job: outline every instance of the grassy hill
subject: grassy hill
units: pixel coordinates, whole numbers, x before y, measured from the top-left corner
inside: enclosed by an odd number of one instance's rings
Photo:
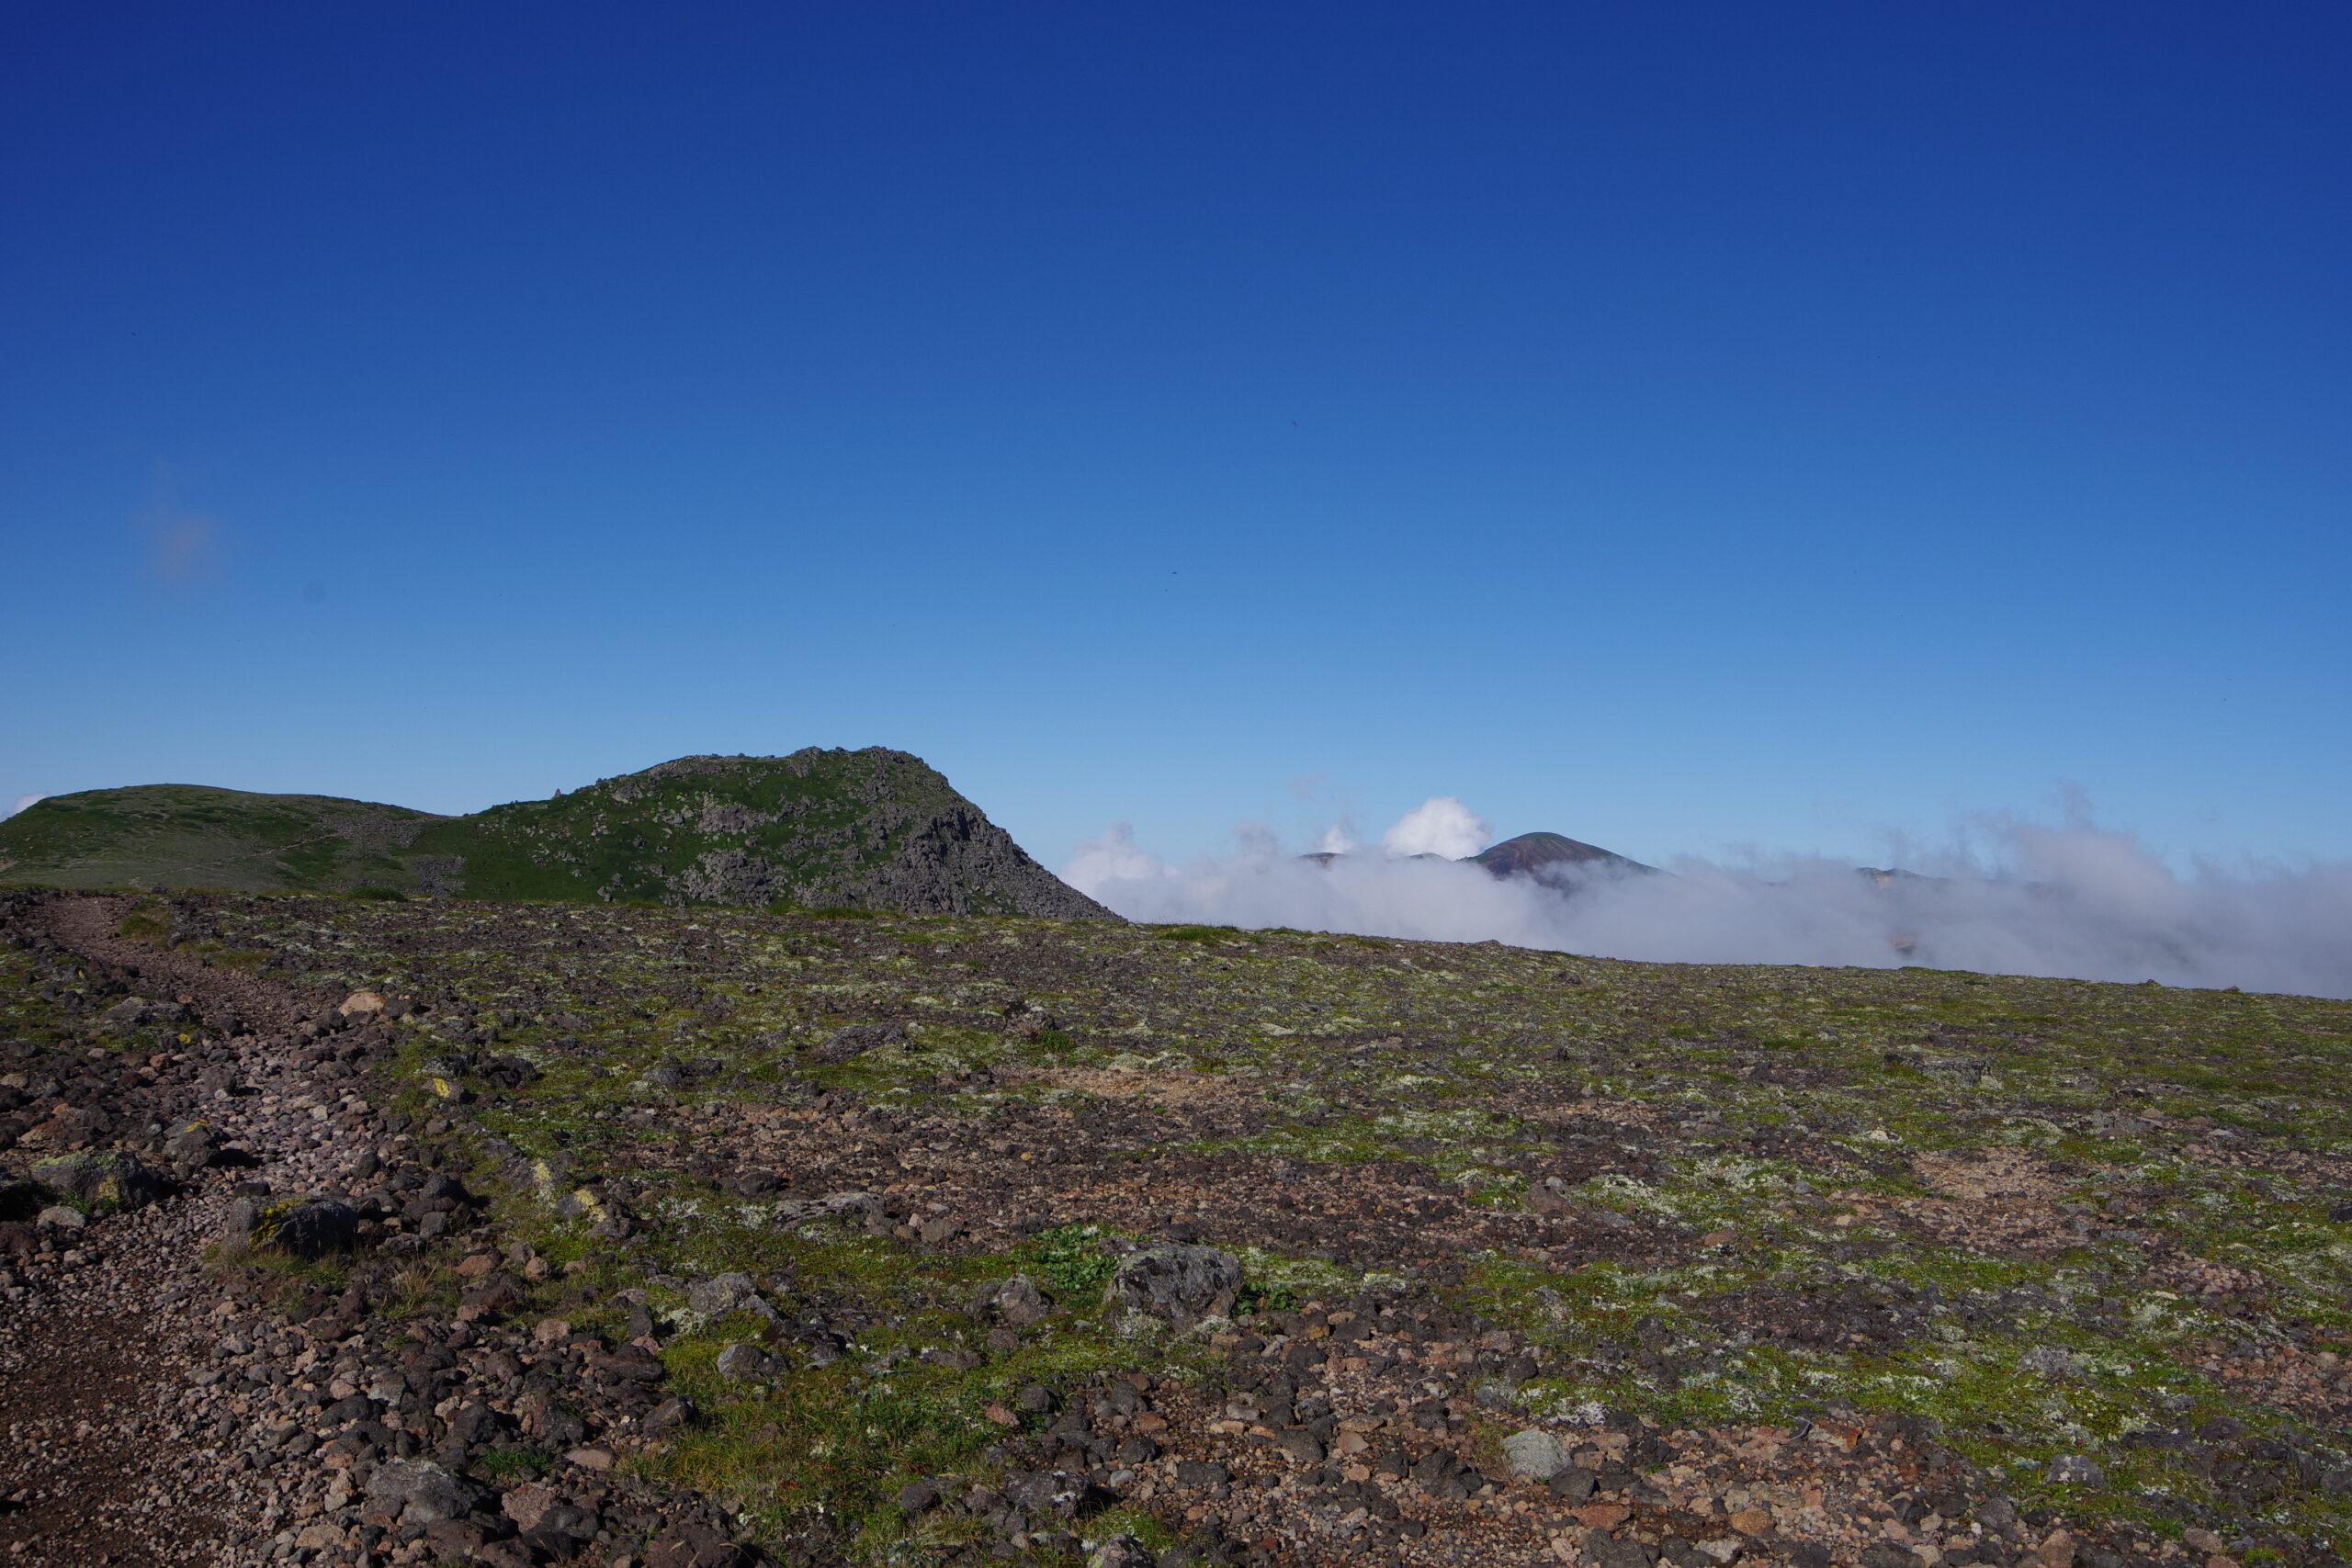
[[[51,796],[0,826],[0,882],[94,888],[203,886],[242,891],[342,891],[371,886],[406,893],[601,902],[840,906],[942,913],[1116,919],[1048,873],[919,757],[881,748],[849,750],[809,748],[782,758],[690,756],[556,796],[449,818],[360,801],[164,784]]]
[[[409,880],[402,858],[419,829],[438,818],[401,807],[330,796],[262,794],[196,785],[159,784],[81,792],[45,798],[0,825],[0,883],[49,885],[78,888],[202,886],[243,891],[337,890],[371,884],[400,885]]]

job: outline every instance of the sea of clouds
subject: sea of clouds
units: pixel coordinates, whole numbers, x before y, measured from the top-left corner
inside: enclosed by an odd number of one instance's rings
[[[1872,878],[1848,863],[1814,856],[1759,857],[1736,865],[1684,857],[1659,874],[1595,874],[1561,886],[1491,874],[1460,860],[1491,842],[1487,824],[1457,798],[1442,795],[1415,807],[1368,847],[1335,827],[1303,857],[1261,828],[1240,829],[1237,852],[1171,865],[1138,844],[1125,822],[1080,847],[1061,875],[1129,919],[1286,928],[1444,941],[1496,940],[1532,948],[1640,960],[1939,968],[2352,998],[2352,863],[2171,867],[2132,834],[2098,826],[2079,808],[2056,824],[2005,817],[1969,823],[1965,846],[1905,857],[1913,877]]]

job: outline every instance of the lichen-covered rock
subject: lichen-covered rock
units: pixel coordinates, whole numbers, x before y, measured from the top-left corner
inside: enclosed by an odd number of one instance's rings
[[[707,1318],[716,1318],[736,1311],[750,1311],[774,1320],[775,1312],[761,1297],[752,1276],[741,1272],[728,1272],[697,1280],[688,1287],[688,1306]]]
[[[1235,1255],[1212,1247],[1171,1245],[1148,1248],[1123,1258],[1106,1286],[1106,1300],[1115,1309],[1160,1318],[1180,1328],[1230,1311],[1243,1283],[1243,1268]]]
[[[1570,1465],[1569,1455],[1556,1436],[1537,1428],[1527,1428],[1504,1439],[1502,1447],[1506,1460],[1514,1472],[1539,1482],[1548,1482]]]
[[[40,1161],[32,1168],[32,1178],[51,1189],[74,1198],[90,1213],[102,1213],[136,1210],[164,1196],[170,1190],[166,1179],[130,1155],[121,1153],[80,1153]]]
[[[1100,1542],[1088,1558],[1087,1568],[1153,1568],[1156,1559],[1149,1550],[1135,1536],[1121,1534]]]
[[[2047,1478],[2052,1483],[2082,1486],[2094,1488],[2103,1486],[2106,1479],[2103,1468],[2088,1456],[2069,1454],[2057,1456],[2051,1461],[2047,1472]]]
[[[2031,1348],[2019,1356],[2018,1363],[2020,1370],[2033,1371],[2053,1380],[2070,1380],[2079,1375],[2082,1369],[2079,1358],[2063,1348],[2044,1345]]]
[[[888,1202],[880,1194],[867,1191],[848,1191],[831,1194],[822,1200],[821,1212],[830,1216],[860,1224],[869,1235],[885,1235],[890,1231],[891,1222]]]

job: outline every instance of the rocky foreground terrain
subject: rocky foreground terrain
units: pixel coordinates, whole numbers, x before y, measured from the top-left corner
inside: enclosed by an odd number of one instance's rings
[[[1519,1563],[2050,1568],[2341,1562],[2351,1527],[2352,1006],[2334,1001],[1939,973],[1614,964],[1507,948],[1090,921],[224,895],[126,897],[25,890],[0,898],[0,1556],[22,1563],[583,1563],[627,1568],[791,1563]]]

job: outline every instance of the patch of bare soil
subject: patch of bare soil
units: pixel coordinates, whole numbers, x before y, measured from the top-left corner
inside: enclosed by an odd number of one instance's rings
[[[2064,1190],[2063,1184],[2050,1173],[2044,1162],[2030,1151],[2013,1147],[1996,1147],[1962,1153],[1924,1153],[1913,1157],[1912,1165],[1921,1179],[1944,1197],[1975,1201],[2006,1198],[2049,1200]]]
[[[209,1296],[198,1259],[202,1243],[181,1214],[156,1210],[127,1217],[106,1235],[60,1258],[49,1289],[10,1313],[0,1347],[0,1549],[9,1562],[72,1568],[88,1564],[202,1564],[224,1560],[224,1517],[239,1510],[227,1473],[198,1453],[195,1425],[181,1404],[195,1366],[186,1346],[203,1326],[202,1304]]]

